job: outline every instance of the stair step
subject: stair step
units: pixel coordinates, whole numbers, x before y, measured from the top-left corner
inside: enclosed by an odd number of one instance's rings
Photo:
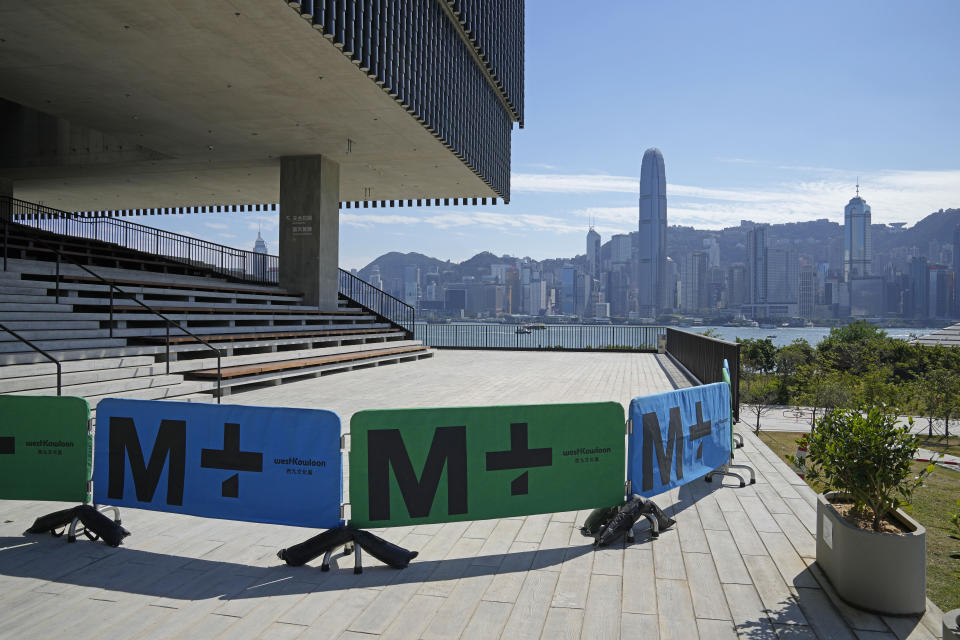
[[[35,315],[34,319],[30,320],[26,319],[10,320],[4,316],[0,316],[0,321],[7,327],[23,335],[25,331],[45,330],[46,333],[52,330],[100,329],[100,319],[95,320],[49,319],[38,317]],[[0,339],[3,339],[3,332],[0,332]]]
[[[143,389],[115,392],[94,396],[85,396],[93,410],[101,400],[108,398],[122,398],[156,400],[163,399],[171,399],[175,400],[182,396],[192,395],[204,391],[212,391],[216,389],[216,381],[185,381],[175,384]]]
[[[22,295],[31,296],[47,296],[47,289],[28,285],[29,284],[8,284],[5,282],[0,282],[0,295],[5,297]]]
[[[67,304],[57,304],[53,302],[53,298],[48,298],[49,302],[43,303],[39,302],[35,303],[27,303],[9,302],[7,297],[0,298],[0,312],[20,312],[28,314],[34,314],[40,312],[68,312],[72,311],[72,307]]]
[[[153,346],[122,346],[120,347],[90,347],[67,349],[63,348],[48,350],[48,353],[62,362],[69,361],[85,361],[89,359],[114,358],[136,356],[147,354],[155,354],[163,352],[163,347]],[[0,353],[0,365],[43,363],[50,363],[47,359],[39,353],[30,350],[23,351]]]
[[[31,304],[53,304],[57,302],[55,296],[44,294],[30,295],[8,294],[3,296],[2,300],[6,304],[16,303]],[[64,303],[68,298],[65,296],[60,296],[60,303]]]
[[[48,352],[71,349],[84,349],[118,347],[122,347],[126,344],[125,340],[117,338],[83,338],[79,339],[53,340],[32,340],[35,346]],[[0,341],[0,353],[35,352],[29,346],[22,342],[15,340],[11,341]]]
[[[149,366],[155,364],[154,356],[127,356],[125,357],[117,357],[82,359],[66,360],[61,361],[61,369],[63,373],[98,371],[98,370]],[[45,360],[41,363],[25,364],[6,364],[0,368],[0,380],[14,378],[45,375],[53,373],[55,378],[55,364]]]
[[[61,380],[62,385],[71,387],[82,384],[103,382],[160,375],[164,375],[166,370],[164,363],[133,367],[118,367],[66,372],[62,373]],[[49,373],[45,371],[43,375],[32,375],[0,379],[0,393],[11,393],[50,388],[56,388],[56,373]],[[47,369],[55,368],[50,364]]]
[[[136,390],[168,386],[177,384],[183,381],[182,375],[172,374],[139,377],[105,381],[66,385],[62,386],[62,395],[86,397],[91,396],[109,395],[122,392]],[[43,389],[55,391],[55,376],[54,385],[40,389],[11,392],[12,395],[19,395],[37,393],[43,394]]]
[[[32,328],[16,331],[20,336],[37,344],[50,336],[55,336],[57,340],[68,341],[87,340],[101,338],[110,338],[109,329],[100,329],[98,325],[97,328],[72,328],[66,329],[62,328],[54,332],[40,328],[36,329]],[[18,339],[6,332],[0,332],[0,343],[11,342],[18,342]],[[9,327],[15,330],[17,330],[13,327]]]
[[[45,311],[22,311],[22,305],[16,310],[4,310],[0,309],[0,322],[6,323],[12,321],[27,321],[36,319],[41,317],[48,320],[53,320],[66,323],[71,322],[95,320],[99,322],[108,318],[105,314],[99,313],[84,313],[72,312],[70,305],[60,305],[60,309],[53,311],[49,310]]]

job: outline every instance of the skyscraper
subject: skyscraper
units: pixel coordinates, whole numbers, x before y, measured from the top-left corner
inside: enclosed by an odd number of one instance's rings
[[[727,307],[740,307],[746,300],[746,289],[747,269],[743,263],[735,263],[728,268],[727,281]]]
[[[256,253],[265,254],[269,253],[266,244],[259,231],[253,250]]]
[[[929,267],[926,257],[915,257],[911,259],[909,272],[911,292],[911,303],[909,312],[913,317],[922,318],[927,318],[929,311]]]
[[[638,304],[640,314],[647,317],[656,317],[660,309],[673,306],[666,301],[665,271],[666,249],[667,209],[664,161],[661,151],[655,148],[649,148],[645,152],[642,158],[639,201],[638,292]]]
[[[816,291],[816,275],[812,266],[805,265],[799,268],[798,287],[798,312],[801,318],[809,318],[813,317]]]
[[[685,256],[681,269],[681,310],[685,313],[696,313],[707,307],[708,292],[706,279],[707,275],[708,254],[704,251],[693,251]]]
[[[763,224],[756,224],[748,231],[747,250],[747,267],[746,278],[747,282],[746,303],[751,304],[762,304],[767,302],[767,249],[766,245],[767,225]]]
[[[868,277],[871,275],[872,251],[871,224],[871,209],[859,195],[859,185],[857,185],[857,195],[851,199],[844,209],[844,280],[849,281],[853,279]]]
[[[586,241],[587,271],[588,275],[594,279],[599,279],[601,270],[601,236],[591,226],[587,234]]]
[[[955,228],[953,235],[953,259],[954,281],[954,313],[955,317],[960,317],[960,223]]]
[[[788,247],[774,247],[767,250],[766,302],[785,303],[798,303],[798,263],[796,251]]]

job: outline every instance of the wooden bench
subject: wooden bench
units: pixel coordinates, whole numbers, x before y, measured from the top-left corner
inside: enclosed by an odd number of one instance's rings
[[[291,331],[287,332],[267,332],[236,334],[200,335],[200,337],[209,342],[249,341],[263,339],[307,338],[318,337],[390,332],[400,330],[393,328],[365,328],[363,329],[324,330],[319,331],[315,330],[298,332]],[[192,336],[184,335],[170,337],[170,344],[194,343],[198,341]],[[165,344],[167,340],[162,336],[145,336],[136,340]]]
[[[400,347],[389,349],[382,349],[327,356],[310,357],[255,364],[224,367],[220,370],[222,379],[226,379],[313,366],[363,360],[376,357],[409,354],[426,351],[429,347],[421,345],[416,346]],[[217,379],[217,368],[192,371],[185,374],[192,377]]]

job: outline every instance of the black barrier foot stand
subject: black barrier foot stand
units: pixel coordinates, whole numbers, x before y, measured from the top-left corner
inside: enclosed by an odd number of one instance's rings
[[[705,482],[711,482],[714,475],[734,477],[738,479],[741,487],[745,487],[745,480],[740,474],[729,470],[734,467],[750,468],[742,465],[735,465],[725,464],[719,468],[708,473],[705,477]],[[752,476],[752,469],[751,474]]]
[[[659,524],[657,519],[653,513],[647,513],[643,516],[650,522],[651,528],[651,536],[654,538],[658,538],[660,534]]]
[[[75,543],[77,539],[76,532],[77,526],[79,522],[79,517],[74,517],[70,525],[67,536],[67,543]]]
[[[321,571],[326,572],[330,571],[330,559],[334,549],[329,549],[325,554],[321,566]]]
[[[119,508],[115,506],[96,506],[97,510],[102,513],[113,512],[113,517],[114,523],[118,525],[122,524]]]
[[[750,476],[750,480],[749,484],[755,484],[756,482],[755,473],[751,466],[745,465],[738,465],[730,464],[727,468],[734,469],[744,469],[748,471]],[[741,478],[741,486],[744,486],[743,479],[741,476],[737,476]]]
[[[354,574],[363,574],[362,561],[362,554],[361,549],[358,545],[354,550],[355,557]]]
[[[743,438],[741,434],[735,433],[733,435],[735,446],[735,448],[742,448],[744,445]]]

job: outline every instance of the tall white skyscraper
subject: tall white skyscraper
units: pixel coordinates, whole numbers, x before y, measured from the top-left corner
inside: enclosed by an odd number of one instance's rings
[[[639,313],[647,317],[656,317],[662,309],[674,306],[666,300],[665,271],[666,249],[667,209],[664,160],[660,149],[650,148],[645,151],[642,159],[639,202],[638,271],[637,292]]]
[[[255,243],[253,251],[256,253],[267,254],[268,250],[265,242],[260,232],[258,230],[258,235]]]
[[[850,200],[844,209],[844,280],[848,281],[867,277],[871,276],[872,262],[871,209],[859,195],[859,183],[856,196]]]
[[[587,234],[586,241],[587,273],[590,277],[596,279],[600,278],[601,266],[601,236],[591,226]]]

